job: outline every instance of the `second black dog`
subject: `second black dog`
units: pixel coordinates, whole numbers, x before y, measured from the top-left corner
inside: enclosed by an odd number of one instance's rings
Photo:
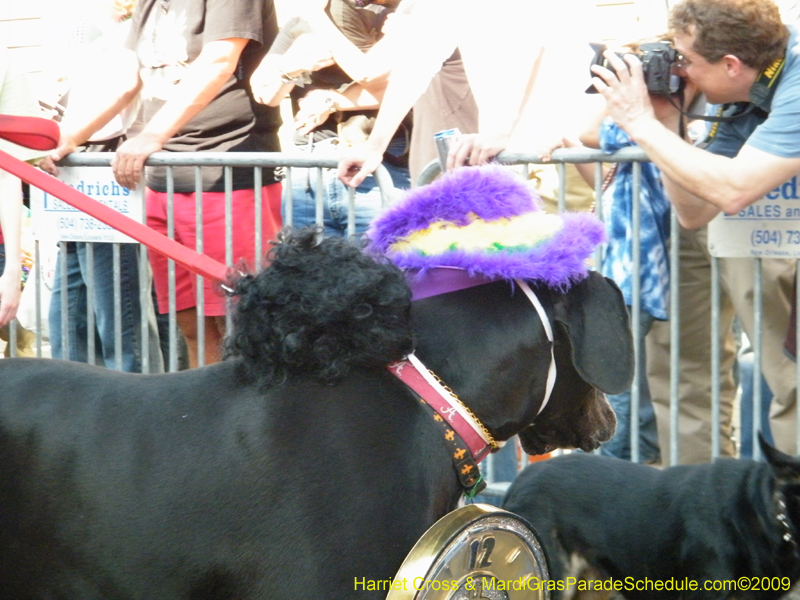
[[[798,551],[798,530],[800,526],[800,460],[777,451],[761,439],[761,446],[767,463],[741,459],[719,459],[710,464],[677,466],[661,470],[608,457],[575,453],[532,465],[522,472],[510,488],[503,507],[528,519],[539,534],[548,555],[554,598],[597,597],[597,585],[605,579],[604,597],[614,591],[629,599],[726,598],[730,596],[765,600],[782,596],[800,577],[800,555]],[[616,580],[617,590],[608,590]]]

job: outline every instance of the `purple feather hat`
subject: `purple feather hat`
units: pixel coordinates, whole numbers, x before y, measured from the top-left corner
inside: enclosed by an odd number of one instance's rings
[[[466,167],[448,173],[430,185],[412,190],[374,221],[368,233],[370,251],[385,255],[402,269],[412,271],[414,280],[439,267],[462,269],[476,280],[517,279],[533,280],[563,291],[587,276],[587,260],[605,239],[603,224],[591,213],[565,213],[557,216],[545,213],[539,205],[541,200],[523,180],[509,169],[498,165]]]

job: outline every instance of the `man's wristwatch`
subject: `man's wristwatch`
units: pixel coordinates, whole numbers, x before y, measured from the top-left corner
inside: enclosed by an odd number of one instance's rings
[[[326,96],[324,101],[325,103],[326,108],[329,112],[334,113],[338,111],[334,98],[331,96]]]
[[[284,84],[289,84],[298,85],[302,87],[306,84],[311,82],[310,73],[306,72],[302,72],[298,75],[294,76],[290,75],[279,69],[280,80]]]

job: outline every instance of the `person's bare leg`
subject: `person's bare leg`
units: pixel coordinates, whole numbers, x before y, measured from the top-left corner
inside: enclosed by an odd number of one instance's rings
[[[177,311],[176,316],[178,325],[186,341],[190,368],[196,368],[199,364],[197,314],[195,307]],[[208,365],[221,360],[221,346],[224,333],[224,317],[206,317],[204,330],[205,356],[204,364]]]

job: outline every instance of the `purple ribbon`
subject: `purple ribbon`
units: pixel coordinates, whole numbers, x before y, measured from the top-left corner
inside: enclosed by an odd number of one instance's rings
[[[461,268],[444,266],[428,269],[424,273],[416,272],[409,273],[408,281],[412,294],[412,301],[486,284],[496,281],[502,278],[487,278],[481,275],[473,276]]]

